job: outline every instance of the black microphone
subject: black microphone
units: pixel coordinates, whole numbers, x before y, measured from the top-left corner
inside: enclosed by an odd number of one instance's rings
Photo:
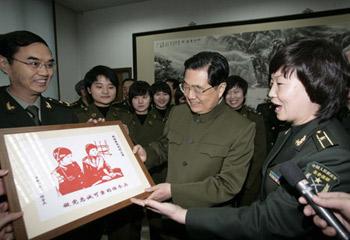
[[[312,198],[317,195],[313,188],[310,185],[308,181],[303,173],[299,167],[293,162],[289,161],[282,164],[280,168],[280,172],[287,182],[291,186],[296,188],[312,207],[319,216],[327,222],[330,226],[334,227],[337,233],[338,238],[346,240],[350,239],[350,235],[349,233],[342,224],[335,216],[331,210],[322,207],[318,205],[313,202]]]

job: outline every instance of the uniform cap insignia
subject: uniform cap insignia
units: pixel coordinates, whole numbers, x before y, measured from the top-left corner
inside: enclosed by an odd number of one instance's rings
[[[295,142],[296,146],[301,146],[299,145],[303,144],[306,139],[306,135],[305,135],[301,138],[296,140]]]
[[[7,110],[11,111],[15,109],[16,107],[10,104],[12,103],[8,102],[7,101],[6,106]]]
[[[339,184],[339,179],[338,175],[325,166],[317,162],[312,162],[307,165],[305,175],[309,182],[311,187],[313,188],[316,193],[321,192],[329,192],[335,186]]]

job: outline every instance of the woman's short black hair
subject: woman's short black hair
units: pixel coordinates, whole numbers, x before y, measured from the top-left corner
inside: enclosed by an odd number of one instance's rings
[[[346,98],[346,87],[349,81],[350,76],[349,65],[342,51],[340,46],[324,39],[303,39],[288,45],[282,48],[275,54],[271,60],[269,69],[270,75],[280,70],[288,78],[294,71],[298,78],[304,86],[309,97],[312,102],[321,105],[317,115],[321,120],[325,120],[334,116],[339,110],[345,102]]]
[[[137,80],[130,86],[129,91],[128,100],[131,107],[132,105],[132,99],[137,96],[149,95],[152,100],[152,97],[150,89],[150,84],[145,81]]]
[[[237,75],[232,75],[228,77],[226,82],[227,82],[226,88],[224,94],[225,97],[227,93],[227,92],[234,87],[238,87],[238,88],[242,89],[244,97],[245,96],[246,96],[248,88],[248,84],[246,80]]]
[[[171,90],[169,86],[166,82],[160,81],[156,81],[158,82],[153,83],[150,88],[151,92],[152,99],[154,99],[154,95],[158,92],[163,92],[169,95],[169,100],[167,104],[167,106],[168,108],[171,104],[171,99],[172,95],[171,94]],[[154,103],[154,100],[153,101]]]
[[[119,83],[118,78],[112,69],[106,66],[99,65],[92,68],[92,69],[87,72],[84,78],[84,83],[86,88],[91,88],[91,86],[93,83],[93,82],[97,81],[97,77],[100,75],[102,75],[109,79],[114,86],[118,89]]]

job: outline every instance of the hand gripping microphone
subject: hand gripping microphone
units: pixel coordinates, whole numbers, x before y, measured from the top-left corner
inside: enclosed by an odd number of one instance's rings
[[[317,195],[313,188],[310,185],[308,181],[303,173],[299,167],[293,162],[289,161],[283,164],[282,164],[280,168],[280,172],[287,182],[291,186],[296,188],[312,207],[319,216],[327,222],[330,226],[334,227],[337,233],[338,238],[346,240],[350,239],[350,235],[349,233],[342,224],[335,216],[331,210],[322,207],[318,205],[313,202],[312,198]]]

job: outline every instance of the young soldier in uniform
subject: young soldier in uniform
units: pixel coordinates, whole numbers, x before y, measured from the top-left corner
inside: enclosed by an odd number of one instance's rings
[[[260,199],[248,207],[234,208],[194,208],[186,210],[178,206],[148,200],[144,201],[134,201],[163,213],[175,220],[182,223],[186,223],[186,228],[193,238],[206,239],[323,239],[318,230],[303,214],[302,208],[298,202],[298,192],[287,184],[280,171],[280,166],[286,162],[297,164],[304,172],[306,177],[316,192],[329,191],[350,192],[350,155],[349,136],[336,118],[336,114],[344,102],[347,83],[350,79],[350,69],[345,57],[337,46],[323,39],[304,39],[289,45],[277,51],[270,63],[271,82],[269,96],[276,106],[275,111],[279,120],[291,122],[291,129],[281,132],[263,167],[263,179]]]
[[[251,158],[253,154],[253,144],[256,125],[228,107],[222,99],[225,90],[229,69],[227,59],[217,52],[201,52],[186,60],[185,64],[184,81],[180,86],[186,98],[187,104],[174,106],[170,114],[161,140],[150,144],[146,149],[148,159],[144,162],[149,169],[167,160],[168,168],[166,182],[147,189],[151,194],[149,198],[161,201],[169,201],[189,207],[209,207],[229,205],[231,200],[239,193],[245,180]],[[185,230],[180,226],[168,221],[163,221],[163,227],[166,237],[185,239]]]
[[[118,88],[118,79],[113,70],[108,67],[99,65],[94,67],[85,74],[84,80],[85,86],[93,102],[83,109],[77,109],[76,112],[80,122],[85,122],[91,119],[104,119],[108,121],[113,120],[117,120],[117,112],[116,108],[112,107],[113,102],[115,101]]]
[[[254,140],[254,154],[252,158],[250,168],[243,188],[237,197],[235,198],[236,206],[240,206],[249,205],[253,202],[258,199],[259,192],[261,183],[261,169],[264,161],[266,157],[266,135],[264,122],[262,116],[258,114],[251,108],[245,105],[245,101],[248,88],[248,84],[246,80],[237,75],[233,75],[228,77],[227,82],[227,86],[224,95],[225,100],[226,104],[230,106],[234,110],[238,112],[256,124],[256,132]]]

